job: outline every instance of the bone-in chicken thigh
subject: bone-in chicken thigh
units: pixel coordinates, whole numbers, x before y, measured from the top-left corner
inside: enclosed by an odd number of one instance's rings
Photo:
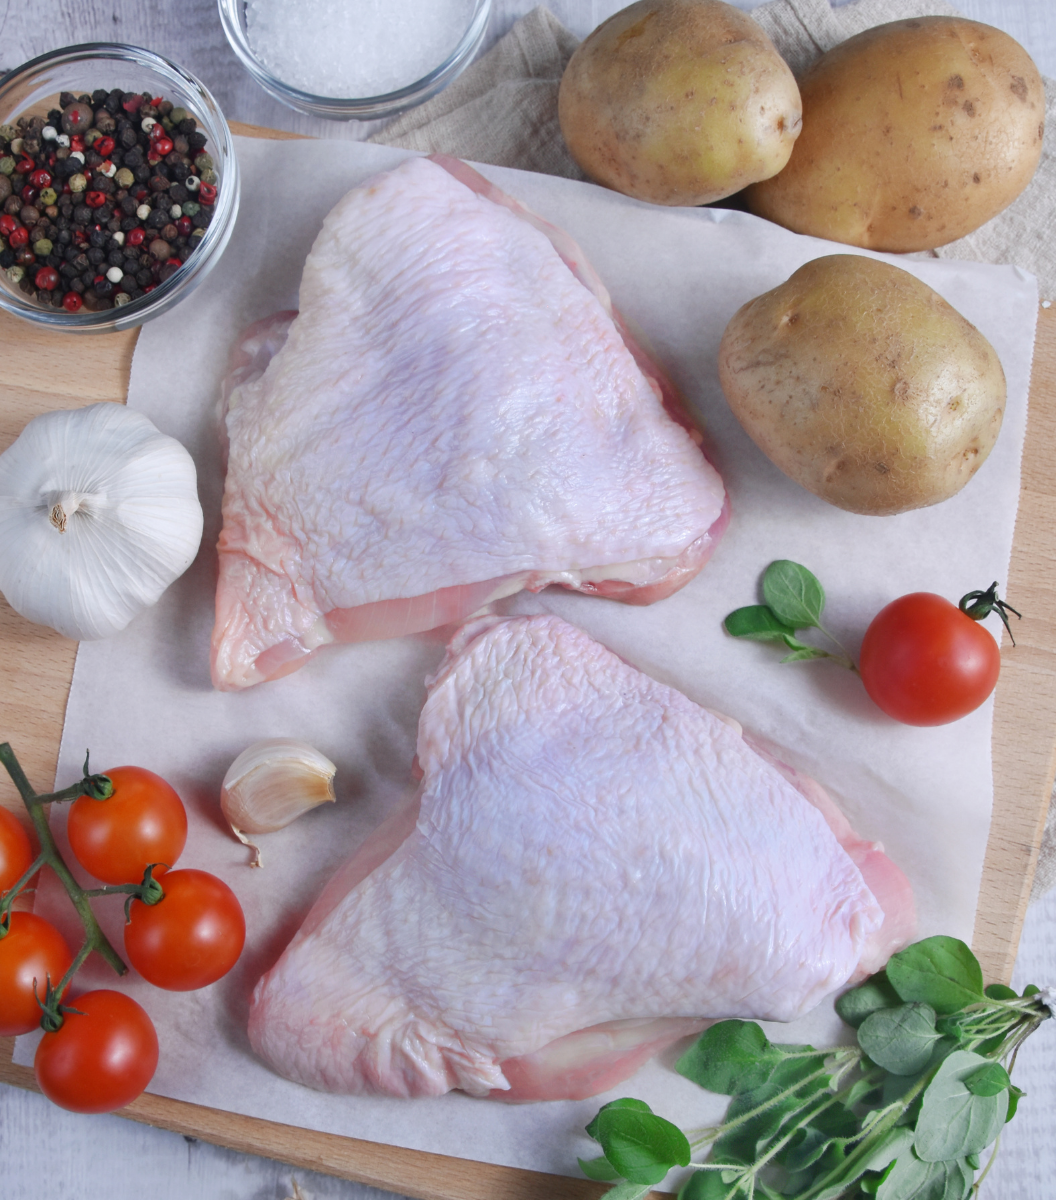
[[[462,164],[412,159],[351,191],[328,216],[304,267],[298,314],[283,313],[246,331],[225,390],[227,463],[212,663],[214,684],[229,690],[287,674],[324,643],[396,636],[461,621],[492,599],[554,583],[642,604],[680,588],[701,569],[728,520],[724,491],[670,385],[623,327],[605,291],[571,239],[532,215]]]
[[[318,1089],[431,1097],[455,1088],[509,1100],[577,1098],[614,1086],[657,1048],[720,1016],[793,1020],[856,974],[875,969],[913,934],[912,898],[904,876],[877,847],[858,841],[839,815],[826,815],[791,772],[751,749],[735,726],[636,670],[578,629],[551,615],[472,621],[457,635],[431,688],[420,721],[417,750],[422,778],[416,803],[390,820],[331,881],[279,961],[258,984],[251,1006],[250,1037],[255,1050],[281,1074]]]

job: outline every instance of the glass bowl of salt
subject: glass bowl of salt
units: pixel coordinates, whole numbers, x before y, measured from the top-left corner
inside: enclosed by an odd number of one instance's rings
[[[294,109],[312,115],[339,120],[388,118],[419,104],[439,92],[463,71],[477,52],[487,28],[492,0],[296,0],[218,0],[219,13],[227,39],[247,70],[268,93]]]

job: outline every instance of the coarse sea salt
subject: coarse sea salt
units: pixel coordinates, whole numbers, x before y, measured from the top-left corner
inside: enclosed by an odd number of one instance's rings
[[[362,98],[384,94],[415,83],[444,62],[455,49],[472,20],[476,0],[247,0],[245,12],[248,41],[259,61],[282,82],[315,95],[338,98]]]

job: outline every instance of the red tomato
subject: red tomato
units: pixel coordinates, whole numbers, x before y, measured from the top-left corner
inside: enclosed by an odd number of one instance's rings
[[[153,985],[169,990],[183,991],[201,988],[221,978],[236,962],[244,946],[246,926],[243,911],[233,891],[219,878],[195,868],[165,872],[160,881],[165,892],[164,898],[153,906],[134,899],[130,907],[130,919],[124,930],[125,948],[131,964]]]
[[[24,828],[15,815],[0,805],[0,893],[7,891],[24,873],[32,863],[34,859],[31,842]]]
[[[73,961],[73,956],[59,931],[50,923],[30,912],[15,911],[11,913],[9,931],[0,941],[0,1036],[13,1036],[29,1032],[39,1026],[42,1014],[36,998],[44,1001],[48,979],[56,987]]]
[[[886,714],[903,723],[926,727],[958,720],[981,705],[994,689],[1000,669],[1000,651],[994,638],[985,628],[941,596],[921,592],[900,597],[880,611],[867,629],[861,648],[860,671],[867,693]]]
[[[139,767],[118,767],[105,773],[113,783],[114,793],[104,801],[81,795],[70,807],[67,830],[72,850],[79,862],[98,879],[108,884],[139,883],[150,863],[163,863],[170,867],[177,861],[185,845],[187,833],[186,811],[179,797],[172,787],[156,774]]]
[[[111,1112],[124,1106],[140,1095],[152,1078],[159,1058],[159,1045],[155,1028],[144,1008],[123,993],[104,989],[81,994],[71,1003],[79,1012],[64,1012],[64,1023],[58,1031],[46,1033],[38,1045],[34,1062],[35,1077],[45,1096],[56,1104],[71,1111],[85,1113]]]

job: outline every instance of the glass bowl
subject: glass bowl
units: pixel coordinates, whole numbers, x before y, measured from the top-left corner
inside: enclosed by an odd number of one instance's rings
[[[120,306],[94,311],[42,307],[22,293],[4,270],[0,270],[0,310],[53,329],[85,333],[110,332],[134,327],[170,309],[196,287],[218,261],[231,235],[239,202],[239,174],[230,130],[216,102],[202,83],[182,68],[149,50],[117,43],[92,43],[58,49],[28,62],[0,78],[0,124],[13,124],[23,115],[44,117],[48,111],[59,107],[58,98],[63,91],[78,96],[99,89],[119,89],[127,93],[150,93],[187,110],[207,139],[205,150],[213,160],[217,192],[213,214],[202,239],[182,266],[150,292]]]
[[[420,77],[394,90],[375,95],[356,98],[341,98],[314,94],[278,77],[253,48],[247,27],[247,0],[218,0],[220,18],[228,40],[245,67],[261,87],[271,95],[295,110],[311,115],[338,120],[386,118],[393,116],[421,103],[440,91],[461,73],[473,58],[484,37],[490,16],[492,0],[467,0],[466,7],[471,9],[468,26],[452,28],[450,41],[455,47],[440,63]],[[406,45],[408,40],[400,38],[398,28],[393,28],[392,44]],[[353,8],[352,0],[348,0],[346,8]],[[347,47],[348,53],[354,52],[355,47]],[[295,4],[289,11],[298,11]]]

